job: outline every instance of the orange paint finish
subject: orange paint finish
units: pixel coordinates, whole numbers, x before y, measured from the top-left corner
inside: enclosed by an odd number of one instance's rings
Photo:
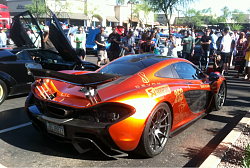
[[[138,144],[145,125],[145,119],[137,119],[132,116],[128,118],[111,126],[109,129],[109,132],[111,136],[114,141],[118,146],[120,148],[123,150],[127,151],[131,151],[135,149],[136,148]]]
[[[205,112],[205,110],[195,113],[192,112],[189,107],[185,98],[184,93],[188,91],[197,90],[211,91],[217,93],[221,83],[224,79],[221,75],[219,80],[211,85],[211,81],[208,80],[208,76],[202,80],[189,80],[166,78],[155,77],[155,73],[169,64],[180,62],[180,59],[174,58],[173,59],[162,61],[151,66],[124,80],[101,89],[97,89],[99,95],[102,100],[96,104],[111,102],[117,102],[127,104],[135,108],[136,112],[129,117],[110,126],[109,131],[110,135],[119,148],[125,151],[130,151],[135,149],[139,142],[146,123],[152,112],[160,103],[166,102],[170,104],[173,111],[173,120],[171,132],[172,132],[193,120]],[[93,106],[83,93],[78,91],[81,87],[67,83],[53,80],[46,81],[46,82],[52,91],[57,93],[56,97],[52,100],[44,100],[43,96],[39,92],[33,85],[32,90],[36,97],[45,101],[50,101],[57,104],[60,104],[76,108],[85,108]],[[78,74],[90,73],[85,71],[60,71],[66,73],[80,75]],[[187,60],[181,59],[181,61],[188,62]],[[48,92],[47,87],[44,92]]]

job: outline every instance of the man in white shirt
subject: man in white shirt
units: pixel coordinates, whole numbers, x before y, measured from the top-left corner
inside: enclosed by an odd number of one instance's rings
[[[6,43],[7,45],[7,36],[5,32],[4,32],[2,27],[0,27],[0,48],[7,47]]]
[[[222,59],[224,63],[224,65],[223,69],[222,74],[228,74],[228,69],[230,57],[230,53],[231,45],[232,40],[229,34],[229,28],[225,28],[224,31],[225,34],[223,38],[222,39],[220,48],[221,54]]]

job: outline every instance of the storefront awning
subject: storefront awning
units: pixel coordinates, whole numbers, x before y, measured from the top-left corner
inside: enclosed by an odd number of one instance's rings
[[[120,22],[113,16],[106,16],[107,21],[112,22]]]
[[[71,13],[73,14],[69,14],[70,19],[75,19],[84,20],[88,20],[89,19],[88,16],[84,15],[86,14],[78,13]]]
[[[127,20],[123,20],[123,23],[127,23],[128,25],[129,21]]]

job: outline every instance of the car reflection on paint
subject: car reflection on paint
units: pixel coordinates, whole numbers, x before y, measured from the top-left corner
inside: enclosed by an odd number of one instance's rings
[[[121,57],[104,66],[95,72],[66,71],[58,72],[34,69],[30,69],[37,81],[32,84],[32,91],[27,98],[25,109],[35,128],[39,130],[43,133],[61,142],[71,142],[76,149],[82,154],[86,149],[93,147],[97,148],[108,157],[121,157],[126,156],[128,151],[132,151],[147,157],[153,157],[161,153],[164,149],[170,136],[174,136],[183,130],[195,121],[206,115],[211,109],[220,110],[223,106],[226,100],[227,84],[226,79],[219,74],[212,73],[208,76],[193,64],[185,59],[167,57],[154,54],[140,54]]]

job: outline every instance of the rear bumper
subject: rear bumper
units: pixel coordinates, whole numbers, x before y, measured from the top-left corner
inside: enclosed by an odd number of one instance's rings
[[[109,134],[109,124],[105,123],[96,123],[89,121],[71,118],[67,118],[61,119],[52,117],[44,114],[40,111],[38,106],[33,103],[32,102],[33,93],[30,93],[27,99],[25,104],[26,112],[28,116],[31,120],[34,127],[39,131],[57,141],[62,142],[68,143],[72,143],[73,145],[79,153],[83,153],[95,148],[99,150],[107,156],[112,157],[123,157],[127,154],[122,152],[118,150],[120,150],[114,142]],[[48,130],[47,125],[48,123],[52,123],[58,126],[63,127],[64,135]]]

